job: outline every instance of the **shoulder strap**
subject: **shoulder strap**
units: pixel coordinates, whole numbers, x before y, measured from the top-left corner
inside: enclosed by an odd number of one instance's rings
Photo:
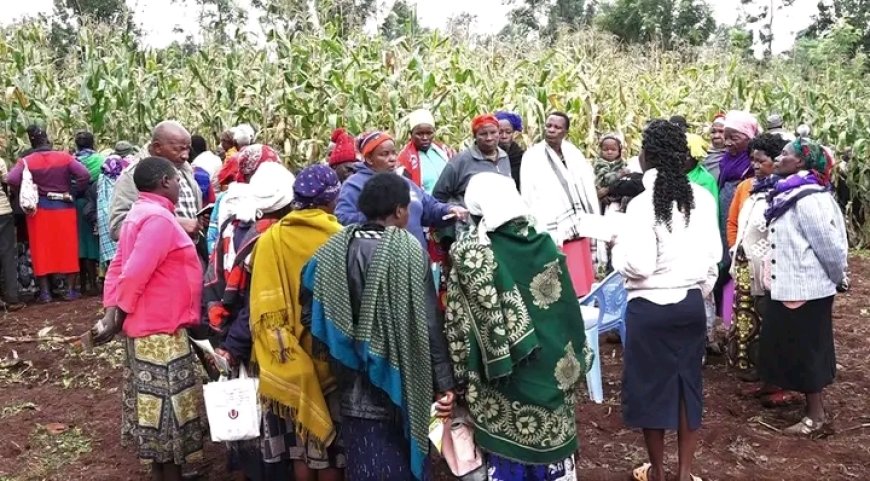
[[[550,165],[557,177],[575,213],[576,213],[576,205],[579,201],[585,211],[591,213],[591,210],[589,206],[585,205],[584,198],[579,191],[576,184],[574,186],[574,190],[578,200],[575,202],[571,192],[569,184],[556,163],[550,154],[549,147],[545,145],[544,150]],[[566,171],[567,169],[567,165],[565,165]]]

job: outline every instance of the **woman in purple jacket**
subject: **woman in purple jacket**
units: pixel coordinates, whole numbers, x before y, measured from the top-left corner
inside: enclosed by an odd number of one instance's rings
[[[68,291],[64,296],[65,301],[77,299],[81,296],[75,288],[79,267],[78,234],[77,217],[73,194],[84,192],[89,186],[90,174],[87,168],[66,152],[53,150],[46,132],[40,126],[32,125],[26,130],[33,149],[10,170],[7,183],[17,190],[21,187],[24,168],[29,170],[38,189],[39,199],[35,212],[27,212],[27,224],[34,274],[38,279],[40,291],[39,303],[47,303],[52,301],[49,285],[49,274],[66,274]]]

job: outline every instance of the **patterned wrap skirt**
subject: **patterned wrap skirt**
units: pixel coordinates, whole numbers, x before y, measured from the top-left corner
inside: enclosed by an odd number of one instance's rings
[[[521,463],[490,454],[487,461],[489,481],[577,481],[574,455],[560,462],[548,465],[531,465]]]
[[[126,343],[127,365],[124,370],[124,380],[122,414],[122,445],[136,447],[138,457],[142,463],[169,463],[179,465],[200,461],[202,457],[204,431],[202,422],[203,404],[201,381],[201,366],[190,344],[185,330],[181,329],[173,335],[157,334],[140,338],[127,338]]]
[[[328,407],[336,427],[337,434],[332,444],[326,447],[305,438],[297,434],[294,423],[271,412],[264,411],[262,428],[261,449],[262,459],[268,464],[290,461],[303,461],[309,469],[318,470],[330,468],[343,468],[347,465],[342,432],[342,427],[339,414],[340,410],[340,399],[337,391],[327,396]]]
[[[356,481],[413,481],[414,477],[411,470],[409,444],[402,432],[401,424],[388,420],[371,420],[344,416],[342,428],[347,458],[347,465],[344,479]],[[423,480],[430,478],[430,466],[425,466]]]

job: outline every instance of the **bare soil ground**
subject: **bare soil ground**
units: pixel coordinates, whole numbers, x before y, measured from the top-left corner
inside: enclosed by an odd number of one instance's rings
[[[20,312],[5,314],[0,321],[0,481],[75,480],[146,480],[150,478],[130,450],[119,445],[120,395],[122,347],[116,342],[87,354],[64,338],[84,332],[98,316],[99,301],[92,298],[70,303],[32,306]],[[870,256],[856,255],[851,259],[853,290],[838,297],[834,317],[839,372],[836,383],[827,390],[827,406],[831,423],[823,435],[815,439],[786,438],[775,431],[799,420],[802,406],[771,411],[761,408],[757,401],[740,396],[742,384],[719,358],[712,358],[705,371],[705,415],[697,457],[697,474],[708,480],[798,481],[870,479],[870,317]],[[623,427],[620,412],[621,347],[602,343],[602,352],[606,401],[601,405],[585,403],[577,409],[578,431],[581,442],[578,469],[580,480],[627,481],[631,469],[646,460],[641,434]],[[228,481],[240,478],[226,472],[223,445],[208,443],[206,454],[209,481]],[[667,444],[669,464],[676,467],[676,441],[672,436]]]

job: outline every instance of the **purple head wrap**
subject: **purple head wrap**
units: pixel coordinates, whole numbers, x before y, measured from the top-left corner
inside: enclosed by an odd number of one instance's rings
[[[295,209],[303,209],[318,206],[324,206],[328,205],[337,198],[341,187],[341,184],[335,172],[329,166],[322,164],[316,164],[303,169],[296,178],[293,188],[294,192],[294,199],[293,204]]]
[[[523,130],[523,123],[521,117],[517,113],[505,111],[500,111],[495,113],[495,117],[499,120],[507,120],[515,131],[522,132]]]
[[[126,167],[130,165],[131,161],[131,156],[124,157],[114,154],[107,157],[101,168],[103,174],[113,179],[116,179]]]

